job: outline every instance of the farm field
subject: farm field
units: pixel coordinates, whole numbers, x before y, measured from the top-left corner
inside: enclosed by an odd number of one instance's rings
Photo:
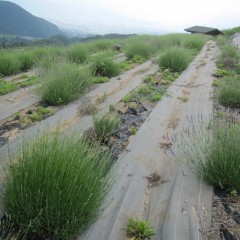
[[[136,36],[124,39],[98,40],[61,47],[40,47],[6,50],[0,51],[0,161],[1,183],[3,196],[0,205],[0,239],[69,239],[90,240],[143,239],[148,237],[137,238],[135,234],[129,232],[130,219],[147,221],[144,223],[152,228],[151,239],[178,240],[193,239],[225,239],[230,236],[234,239],[240,238],[239,203],[239,144],[240,119],[239,50],[230,44],[230,40],[221,36],[216,38],[201,35],[170,34],[159,36]],[[228,145],[223,139],[228,138]]]

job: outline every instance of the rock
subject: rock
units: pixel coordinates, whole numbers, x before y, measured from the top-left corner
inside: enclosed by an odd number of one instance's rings
[[[233,45],[234,45],[240,49],[240,33],[235,33],[231,38]]]
[[[122,49],[122,45],[121,45],[116,44],[112,46],[112,50],[116,51],[120,51]]]

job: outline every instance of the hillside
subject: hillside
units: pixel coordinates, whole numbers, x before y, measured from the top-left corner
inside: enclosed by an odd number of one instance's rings
[[[10,35],[23,36],[46,38],[61,33],[57,26],[41,18],[34,16],[16,4],[6,1],[0,1],[0,34]]]

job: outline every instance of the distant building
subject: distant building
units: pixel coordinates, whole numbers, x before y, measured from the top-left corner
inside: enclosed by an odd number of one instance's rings
[[[184,31],[189,32],[193,34],[199,33],[204,34],[215,36],[220,34],[224,34],[221,31],[216,28],[213,28],[201,26],[195,26],[185,29],[184,30]]]

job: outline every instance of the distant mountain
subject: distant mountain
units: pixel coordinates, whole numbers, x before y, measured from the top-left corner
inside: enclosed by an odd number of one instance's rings
[[[61,34],[61,32],[56,25],[49,22],[41,18],[34,16],[16,4],[6,1],[0,1],[0,34],[11,35],[22,36],[26,36],[40,38],[47,38],[53,36],[57,34]]]

